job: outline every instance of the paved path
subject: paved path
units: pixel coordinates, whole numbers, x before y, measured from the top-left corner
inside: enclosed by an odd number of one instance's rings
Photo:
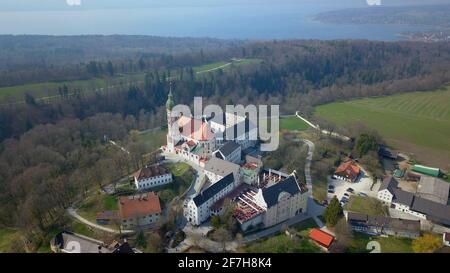
[[[119,230],[114,229],[99,225],[92,222],[84,218],[78,214],[74,208],[69,208],[67,210],[69,214],[70,215],[78,220],[84,224],[85,224],[93,228],[104,231],[106,232],[119,234],[120,232]],[[132,230],[122,230],[121,233],[125,234],[126,233],[133,233],[136,231]]]
[[[312,123],[305,118],[301,116],[300,115],[298,111],[297,111],[295,115],[300,119],[306,123],[313,128],[320,131],[322,134],[330,136],[346,141],[350,141],[351,139],[348,137],[335,132],[331,132],[326,130],[321,130],[319,126]]]
[[[120,149],[124,152],[128,154],[130,154],[130,152],[126,149],[115,142],[111,140],[109,142]]]
[[[200,74],[214,71],[220,69],[224,68],[231,65],[232,63],[233,62],[228,62],[230,63],[227,63],[218,67],[217,67],[210,69],[205,70],[196,72],[196,74]]]
[[[301,141],[305,142],[308,146],[308,153],[306,159],[305,167],[304,171],[305,175],[305,178],[310,195],[312,195],[312,186],[311,167],[311,163],[313,156],[315,148],[315,147],[314,143],[308,140],[304,139]]]

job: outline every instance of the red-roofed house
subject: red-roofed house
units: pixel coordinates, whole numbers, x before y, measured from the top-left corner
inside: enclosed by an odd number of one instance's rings
[[[119,200],[119,215],[122,223],[122,227],[125,229],[141,226],[148,226],[154,224],[159,218],[161,214],[161,208],[159,198],[155,193],[151,192],[143,194],[133,196],[121,197]]]
[[[333,242],[335,238],[332,235],[321,230],[316,228],[312,228],[309,234],[310,239],[311,239],[316,242],[323,247],[327,248],[328,249],[331,245]]]
[[[336,170],[333,176],[333,178],[339,179],[342,180],[349,182],[355,182],[358,178],[361,172],[361,171],[360,167],[352,160],[350,159],[340,165]]]

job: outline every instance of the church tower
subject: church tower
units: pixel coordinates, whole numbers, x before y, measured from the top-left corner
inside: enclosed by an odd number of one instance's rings
[[[168,96],[168,98],[166,103],[167,119],[168,124],[167,143],[167,148],[169,152],[174,152],[174,144],[175,146],[173,135],[172,128],[174,121],[175,123],[175,119],[176,118],[172,117],[172,110],[175,105],[173,98],[172,91],[172,85],[170,82],[170,90]]]

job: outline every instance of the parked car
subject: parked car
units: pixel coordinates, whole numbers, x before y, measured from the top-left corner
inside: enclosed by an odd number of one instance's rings
[[[344,196],[348,198],[349,196],[349,194],[348,193],[344,193]]]
[[[354,189],[350,188],[349,187],[346,191],[350,193],[353,193],[354,191]]]
[[[368,195],[362,192],[359,192],[358,195],[362,197],[367,197]]]
[[[329,188],[328,193],[332,194],[336,192],[332,189],[330,189]]]
[[[335,186],[333,185],[328,185],[328,189],[335,189]]]

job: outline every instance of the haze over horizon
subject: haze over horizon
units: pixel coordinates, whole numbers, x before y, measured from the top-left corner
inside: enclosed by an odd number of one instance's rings
[[[146,35],[188,37],[210,37],[228,39],[355,39],[397,40],[397,33],[416,29],[405,26],[389,26],[377,25],[369,28],[355,25],[337,25],[321,23],[312,19],[316,14],[327,11],[351,8],[371,7],[368,0],[344,0],[340,1],[326,0],[193,0],[168,0],[164,1],[146,0],[2,0],[0,7],[0,34],[79,35],[99,34]],[[422,0],[381,0],[382,6],[416,5],[425,4]],[[426,4],[441,4],[449,2],[442,0],[426,1]]]

